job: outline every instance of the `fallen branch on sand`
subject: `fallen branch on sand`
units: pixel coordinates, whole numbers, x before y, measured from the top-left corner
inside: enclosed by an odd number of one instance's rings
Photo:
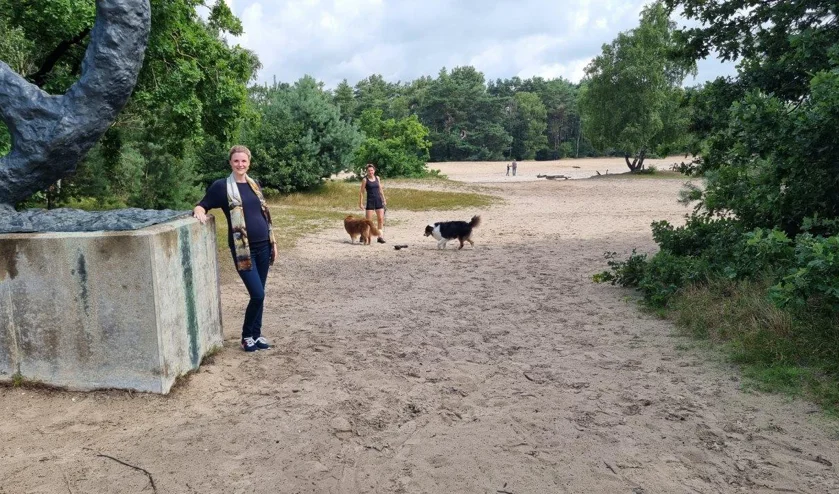
[[[537,178],[545,178],[549,180],[553,180],[561,178],[562,179],[569,180],[567,179],[571,178],[565,175],[548,175],[542,174],[544,175],[537,175]]]
[[[541,384],[545,381],[538,379],[534,378],[529,375],[525,371],[524,376],[525,378],[530,381],[539,384]]]
[[[111,456],[101,453],[96,456],[107,458],[112,460],[123,465],[145,473],[149,480],[154,493],[157,493],[156,486],[153,477],[150,472],[149,472],[143,468],[135,466]]]

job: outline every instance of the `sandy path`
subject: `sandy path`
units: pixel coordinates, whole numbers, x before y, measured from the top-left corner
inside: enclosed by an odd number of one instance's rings
[[[274,350],[247,355],[237,349],[237,331],[245,298],[237,284],[223,286],[226,350],[168,397],[111,392],[78,393],[0,388],[0,492],[152,492],[147,475],[99,454],[104,454],[145,469],[153,476],[158,492],[415,492],[524,493],[839,492],[839,430],[811,405],[777,396],[742,392],[735,371],[673,334],[670,324],[640,312],[628,291],[590,283],[590,274],[603,268],[602,252],[651,246],[649,223],[654,219],[679,220],[686,210],[674,202],[679,180],[613,179],[499,184],[494,189],[506,202],[481,212],[485,224],[475,233],[475,249],[436,251],[435,242],[420,235],[428,220],[468,218],[474,211],[427,214],[390,211],[399,224],[387,231],[390,245],[350,246],[340,225],[307,238],[288,254],[271,279],[265,332],[278,344]],[[392,243],[409,243],[408,250],[393,251]]]

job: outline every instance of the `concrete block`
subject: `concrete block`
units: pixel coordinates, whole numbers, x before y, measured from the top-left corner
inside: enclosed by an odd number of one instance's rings
[[[0,234],[0,381],[11,381],[17,373],[24,379],[76,390],[115,388],[167,394],[177,377],[197,368],[205,355],[222,345],[223,339],[215,229],[213,221],[203,225],[191,218],[184,218],[134,231],[73,233]]]

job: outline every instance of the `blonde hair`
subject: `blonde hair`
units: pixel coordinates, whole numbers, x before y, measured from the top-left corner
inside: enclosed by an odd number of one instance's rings
[[[251,153],[249,149],[245,146],[241,145],[235,145],[230,148],[229,155],[230,160],[234,154],[239,153],[243,153],[247,155],[250,162],[251,159]]]

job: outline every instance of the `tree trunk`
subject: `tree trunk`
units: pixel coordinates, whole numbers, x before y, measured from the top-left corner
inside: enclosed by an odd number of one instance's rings
[[[642,148],[632,162],[629,161],[630,155],[625,152],[625,159],[626,163],[629,168],[631,173],[639,172],[643,170],[646,150],[645,148]]]
[[[646,150],[645,148],[642,148],[637,158],[637,162],[636,169],[633,171],[642,171],[644,168],[644,162],[645,158]]]
[[[636,168],[637,158],[635,158],[631,163],[629,159],[630,157],[629,153],[625,153],[625,160],[627,165],[631,172],[635,172]]]

